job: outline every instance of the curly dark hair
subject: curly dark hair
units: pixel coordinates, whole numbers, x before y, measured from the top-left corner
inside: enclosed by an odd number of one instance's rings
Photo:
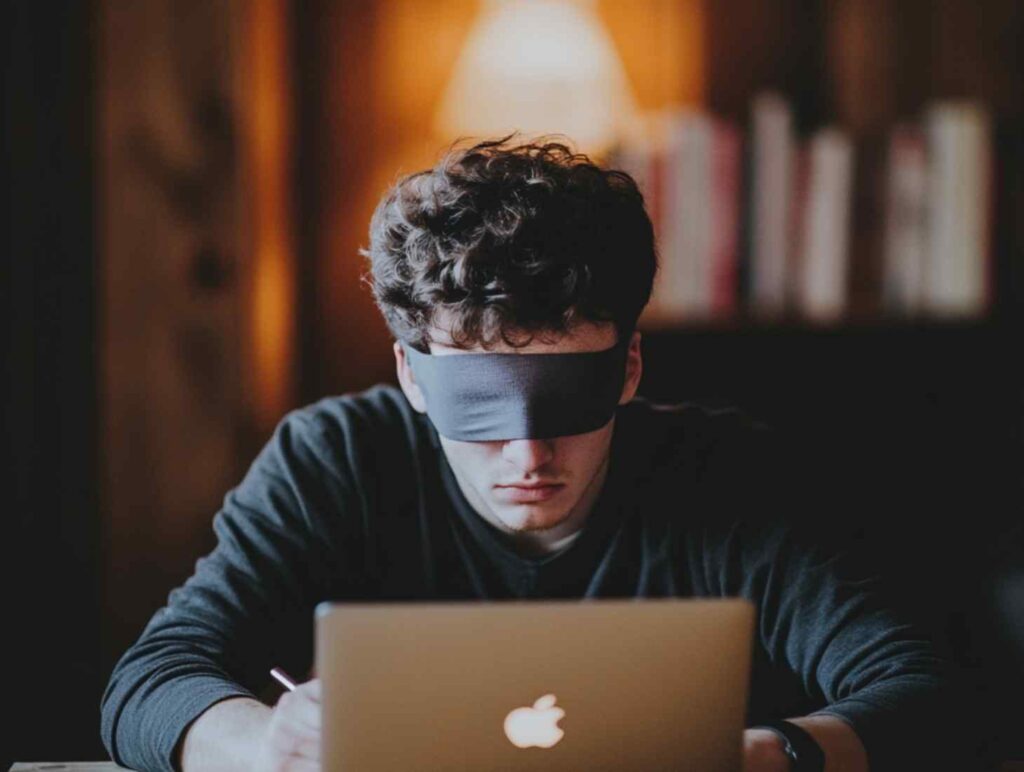
[[[431,329],[443,309],[454,346],[490,348],[500,340],[512,346],[526,345],[538,333],[565,333],[578,321],[614,322],[620,337],[631,331],[650,296],[657,265],[653,228],[636,182],[624,171],[604,168],[548,135],[530,143],[510,144],[519,132],[459,149],[457,141],[434,168],[403,176],[384,194],[371,219],[369,248],[358,250],[370,261],[369,285],[394,337],[427,352]]]

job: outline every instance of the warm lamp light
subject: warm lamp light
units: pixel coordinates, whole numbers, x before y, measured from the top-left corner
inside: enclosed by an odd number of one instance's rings
[[[518,129],[525,134],[565,133],[583,152],[600,153],[613,143],[635,112],[635,102],[623,68],[611,40],[594,10],[593,0],[486,0],[481,16],[469,36],[441,102],[434,125],[444,137],[497,137]]]

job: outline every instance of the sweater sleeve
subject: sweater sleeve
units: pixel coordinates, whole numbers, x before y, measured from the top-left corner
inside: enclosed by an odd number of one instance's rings
[[[954,684],[958,681],[933,638],[936,630],[906,602],[909,596],[894,585],[867,546],[860,543],[840,508],[843,488],[835,473],[821,477],[824,464],[798,463],[799,455],[768,433],[762,433],[734,460],[733,470],[745,470],[746,478],[735,488],[742,493],[730,500],[737,505],[716,541],[722,550],[718,583],[722,592],[751,598],[758,606],[756,639],[773,665],[790,671],[799,679],[809,704],[822,705],[811,714],[836,716],[854,729],[865,746],[872,772],[930,768],[961,768],[969,752],[970,738]]]
[[[757,638],[772,662],[795,672],[810,700],[823,706],[810,714],[838,716],[855,730],[867,750],[872,772],[932,767],[924,762],[928,752],[939,750],[950,759],[963,735],[951,720],[958,701],[952,696],[952,678],[947,661],[939,654],[930,637],[884,586],[883,580],[850,550],[830,549],[811,542],[796,529],[783,528],[771,533],[739,533],[745,574],[739,581],[739,593],[758,603]]]
[[[236,695],[252,697],[268,682],[268,670],[276,664],[299,675],[308,672],[312,653],[314,606],[332,590],[331,578],[341,575],[335,529],[352,491],[331,453],[313,413],[308,409],[293,411],[281,421],[239,485],[227,493],[212,522],[217,544],[210,554],[197,560],[193,576],[169,594],[167,604],[155,613],[138,638],[115,665],[101,702],[101,738],[113,761],[136,770],[170,772],[177,769],[177,748],[191,722],[214,703]]]

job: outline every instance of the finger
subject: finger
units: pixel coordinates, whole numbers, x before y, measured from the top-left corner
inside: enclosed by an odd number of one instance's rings
[[[320,679],[313,679],[296,687],[296,691],[300,691],[302,693],[307,695],[316,701],[320,701],[321,697],[321,683]]]
[[[319,758],[320,738],[319,733],[311,731],[305,728],[285,723],[279,723],[273,728],[270,744],[277,752],[289,756],[298,756],[304,758]]]
[[[314,737],[304,736],[304,737],[293,740],[291,755],[295,757],[307,760],[319,761],[320,757],[320,740],[319,736]]]
[[[319,736],[320,732],[319,725],[311,725],[309,717],[297,715],[293,712],[286,712],[282,711],[277,715],[272,718],[277,726],[287,731],[290,736]]]
[[[321,729],[321,712],[318,704],[307,701],[290,703],[277,711],[277,722],[288,729],[290,733],[297,736],[302,735],[319,736]]]
[[[286,700],[282,698],[275,709],[279,711],[282,717],[290,723],[307,728],[314,731],[319,732],[321,725],[321,711],[320,704],[303,695],[291,694],[290,698]]]
[[[321,772],[319,760],[315,761],[304,759],[293,758],[288,760],[284,768],[286,772]]]
[[[291,733],[297,736],[303,736],[307,735],[311,736],[318,737],[321,732],[321,725],[319,725],[319,715],[317,712],[313,717],[305,716],[298,716],[294,714],[282,715],[280,720],[282,725],[288,729]]]

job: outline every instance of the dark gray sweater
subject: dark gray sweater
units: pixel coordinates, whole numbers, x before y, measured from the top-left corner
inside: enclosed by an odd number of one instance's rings
[[[968,746],[949,730],[954,704],[943,660],[884,586],[869,560],[808,525],[830,517],[829,501],[810,494],[822,492],[771,433],[732,410],[714,411],[694,405],[662,407],[638,399],[618,409],[607,483],[579,538],[556,555],[521,557],[465,501],[429,420],[414,411],[398,388],[380,385],[360,394],[326,398],[286,415],[239,485],[228,493],[212,524],[219,542],[184,585],[175,589],[115,667],[102,700],[101,738],[115,762],[140,770],[173,770],[175,750],[189,724],[215,702],[235,695],[253,696],[266,687],[271,666],[306,675],[313,660],[313,608],[324,599],[457,599],[696,596],[745,596],[758,605],[748,723],[816,712],[838,716],[853,725],[868,749],[872,770],[926,768],[929,751],[939,750],[947,761]]]

